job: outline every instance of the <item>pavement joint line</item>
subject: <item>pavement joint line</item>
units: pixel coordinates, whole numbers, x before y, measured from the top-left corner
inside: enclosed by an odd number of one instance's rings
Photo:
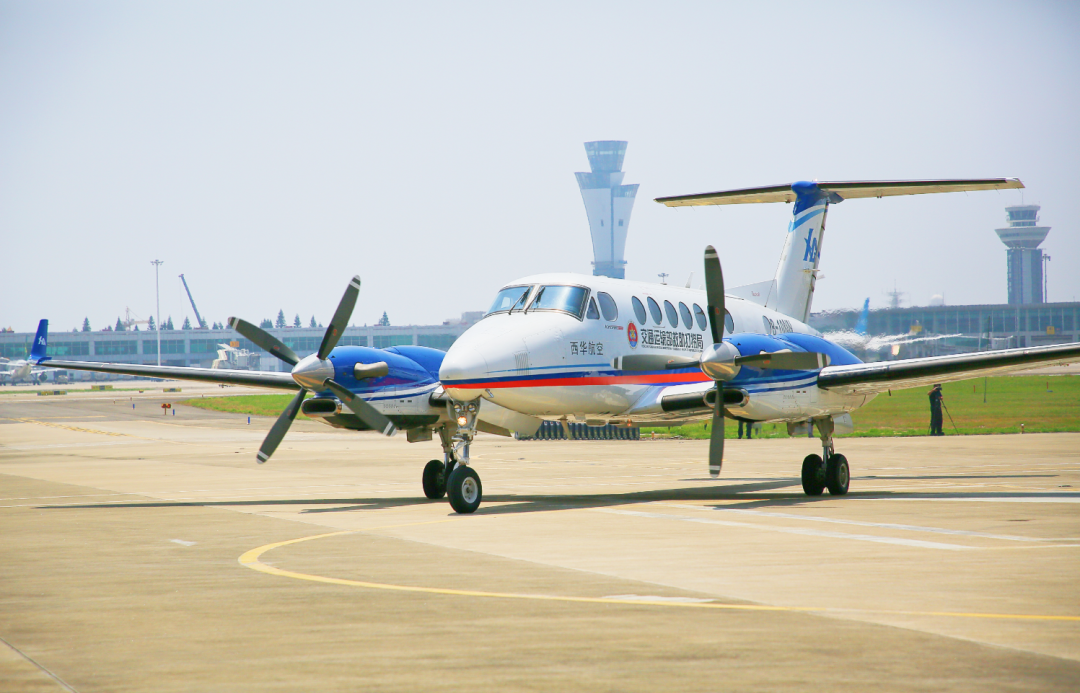
[[[1080,622],[1080,616],[1033,614],[1001,614],[997,613],[866,609],[835,607],[808,607],[756,604],[735,604],[710,601],[698,602],[617,598],[494,592],[389,584],[330,577],[285,570],[263,563],[260,559],[262,555],[272,550],[304,542],[393,528],[453,522],[462,520],[448,519],[333,532],[272,543],[249,550],[238,558],[238,563],[253,570],[271,575],[331,585],[412,593],[485,598],[573,603],[708,609],[735,611],[756,611],[819,614],[849,614],[1009,620]]]
[[[67,430],[105,435],[119,437],[126,437],[155,442],[161,442],[178,443],[178,441],[172,441],[164,439],[147,438],[125,433],[98,430],[60,424],[28,418],[13,418],[11,420]]]
[[[0,637],[0,642],[2,642],[20,656],[32,664],[67,690],[73,693],[78,693],[78,691],[46,667],[44,666],[2,637]]]

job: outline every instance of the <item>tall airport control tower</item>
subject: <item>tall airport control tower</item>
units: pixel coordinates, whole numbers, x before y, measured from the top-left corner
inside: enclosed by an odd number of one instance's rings
[[[996,229],[997,237],[1007,246],[1008,286],[1008,304],[1029,304],[1045,302],[1043,265],[1044,259],[1043,251],[1038,248],[1048,234],[1050,227],[1037,226],[1039,220],[1038,213],[1041,208],[1038,204],[1006,207],[1008,227]]]
[[[625,244],[630,217],[639,184],[622,185],[624,174],[622,167],[627,145],[626,141],[596,141],[584,143],[592,172],[577,172],[576,176],[588,216],[594,254],[593,276],[606,276],[621,279],[625,278]]]

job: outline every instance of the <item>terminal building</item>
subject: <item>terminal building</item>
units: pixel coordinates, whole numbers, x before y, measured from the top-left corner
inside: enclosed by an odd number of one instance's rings
[[[66,360],[154,365],[158,363],[158,334],[153,330],[133,331],[62,332],[50,330],[47,355]],[[175,366],[212,367],[223,345],[260,355],[251,365],[254,370],[288,371],[287,365],[230,329],[189,329],[185,330],[162,330],[160,334],[161,352],[160,365]],[[482,312],[467,312],[459,320],[428,326],[352,326],[345,329],[338,344],[383,348],[399,345],[416,345],[445,350],[470,326],[482,317]],[[265,330],[301,355],[317,352],[326,328],[269,328]],[[28,358],[34,332],[21,333],[0,333],[0,356],[12,359]],[[72,377],[90,379],[91,373],[81,372]],[[104,374],[93,374],[104,379]]]

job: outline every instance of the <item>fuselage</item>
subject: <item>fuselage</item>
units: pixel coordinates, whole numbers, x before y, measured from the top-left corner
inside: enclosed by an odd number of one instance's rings
[[[450,348],[440,368],[440,379],[448,395],[460,401],[483,398],[522,413],[545,418],[573,418],[602,421],[666,421],[697,420],[709,416],[708,410],[670,412],[661,407],[661,396],[708,390],[714,384],[697,366],[675,370],[629,371],[614,367],[615,359],[632,354],[653,354],[694,360],[712,343],[704,291],[674,286],[572,274],[544,274],[526,277],[504,286],[487,316],[464,333]],[[742,389],[749,395],[742,406],[728,406],[731,415],[754,420],[804,420],[809,416],[846,413],[864,404],[867,398],[834,395],[816,387],[817,371],[779,371],[744,367],[725,387]],[[724,338],[745,355],[786,350],[825,352],[834,365],[860,362],[851,353],[828,341],[808,325],[744,299],[727,296]]]

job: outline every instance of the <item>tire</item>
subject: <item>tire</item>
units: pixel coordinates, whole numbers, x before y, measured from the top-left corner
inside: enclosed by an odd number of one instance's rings
[[[802,484],[804,491],[807,496],[821,496],[825,487],[825,466],[821,456],[812,453],[804,458],[802,466]]]
[[[456,512],[463,514],[473,513],[479,507],[482,497],[482,487],[479,476],[472,468],[465,466],[458,466],[451,473],[447,481],[446,490],[450,504]]]
[[[446,493],[446,488],[445,467],[444,463],[438,460],[431,460],[424,468],[422,480],[424,492],[427,498],[434,500],[441,499]]]
[[[830,457],[826,467],[825,480],[826,478],[826,485],[831,495],[841,496],[847,494],[850,480],[850,475],[849,466],[845,456],[841,454],[835,454]]]

